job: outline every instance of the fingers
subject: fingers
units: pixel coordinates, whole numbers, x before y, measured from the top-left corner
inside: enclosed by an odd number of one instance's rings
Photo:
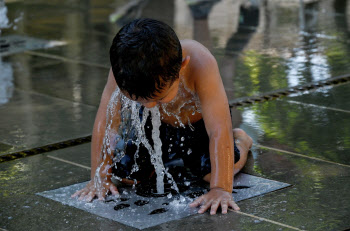
[[[228,202],[225,200],[221,202],[221,206],[222,214],[226,214],[227,212],[228,206]]]
[[[220,204],[220,201],[218,200],[214,200],[211,204],[211,209],[210,214],[212,215],[216,214],[216,212]]]
[[[81,193],[84,189],[82,189],[77,191],[70,197],[73,198],[80,195]]]
[[[88,193],[89,192],[85,189],[80,193],[80,197],[79,195],[78,200],[83,200]]]
[[[95,196],[95,191],[90,191],[84,199],[86,202],[91,202]]]
[[[229,202],[230,207],[234,209],[235,211],[239,211],[240,209],[236,203],[232,200],[230,201]]]
[[[104,200],[105,197],[108,191],[109,191],[114,195],[119,195],[118,189],[117,188],[113,183],[108,181],[103,184],[103,186],[96,188],[92,181],[82,189],[75,192],[71,197],[78,197],[78,200],[82,200],[88,202],[90,202],[97,196],[99,200]]]
[[[203,213],[208,210],[208,207],[209,209],[212,203],[210,202],[205,202],[200,208],[198,212],[199,213]],[[216,213],[216,210],[215,211]]]
[[[204,196],[202,196],[198,198],[188,206],[193,207],[197,207],[201,205],[200,209],[199,209],[198,213],[203,213],[209,209],[212,205],[212,201],[206,202],[208,201],[206,201]],[[214,211],[214,215],[215,214],[219,205],[219,202],[217,201],[215,206],[217,207],[212,209]]]
[[[113,196],[114,195],[119,195],[119,192],[117,188],[114,184],[111,184],[110,188],[109,189]]]
[[[188,206],[192,207],[198,207],[202,202],[204,198],[205,197],[201,196],[198,198]]]

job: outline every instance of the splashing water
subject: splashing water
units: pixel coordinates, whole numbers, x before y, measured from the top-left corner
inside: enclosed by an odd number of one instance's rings
[[[9,24],[9,19],[7,17],[7,6],[6,8],[5,4],[3,0],[0,0],[0,36],[1,34],[1,29],[4,28],[8,28],[12,25]]]
[[[118,87],[112,95],[107,108],[107,120],[106,128],[100,159],[102,160],[100,166],[96,169],[94,181],[95,183],[95,188],[101,189],[102,181],[100,174],[99,174],[105,160],[108,157],[113,160],[113,164],[105,166],[102,172],[107,172],[108,168],[115,167],[118,162],[125,156],[126,147],[128,142],[131,142],[137,146],[137,149],[134,155],[135,164],[132,168],[131,174],[139,170],[137,163],[139,148],[141,144],[147,149],[150,155],[150,159],[155,169],[157,176],[157,193],[162,194],[164,193],[164,178],[165,174],[169,178],[172,186],[170,187],[178,191],[178,188],[170,173],[165,168],[162,159],[162,143],[160,137],[160,132],[159,128],[161,124],[159,108],[158,106],[150,109],[146,108],[143,109],[143,115],[141,119],[139,113],[142,105],[125,97],[120,91]],[[149,115],[151,115],[153,131],[152,132],[153,148],[146,137],[144,128]],[[121,180],[120,177],[113,175],[114,179]],[[112,150],[116,150],[113,154]]]

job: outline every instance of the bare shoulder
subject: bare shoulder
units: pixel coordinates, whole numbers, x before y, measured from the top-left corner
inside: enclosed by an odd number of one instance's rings
[[[185,40],[181,40],[181,42],[185,55],[189,55],[191,58],[192,65],[196,66],[199,65],[204,62],[212,61],[212,59],[216,60],[215,59],[214,57],[208,49],[200,43],[194,40],[190,40],[189,39]]]
[[[101,103],[107,104],[106,103],[109,101],[112,94],[115,90],[117,86],[112,70],[110,69],[108,76],[107,82],[104,89],[101,99]]]
[[[220,79],[220,76],[217,63],[215,58],[207,48],[198,42],[193,40],[182,40],[181,42],[183,49],[184,56],[190,56],[190,61],[186,73],[186,78],[190,85],[195,89],[199,82],[205,81],[209,79]]]

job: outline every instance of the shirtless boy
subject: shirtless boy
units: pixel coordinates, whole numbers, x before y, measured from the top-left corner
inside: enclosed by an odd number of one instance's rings
[[[191,149],[187,149],[182,156],[185,165],[199,177],[210,183],[210,191],[193,201],[189,206],[194,207],[200,206],[199,213],[203,213],[209,209],[211,214],[215,214],[220,205],[223,214],[227,213],[228,206],[238,211],[239,208],[232,198],[232,191],[234,174],[240,171],[246,162],[248,152],[252,145],[252,139],[241,129],[232,129],[230,112],[227,98],[215,58],[205,47],[193,40],[185,40],[179,41],[175,33],[167,24],[151,19],[137,19],[123,27],[118,33],[114,39],[110,50],[111,68],[97,114],[93,130],[91,152],[91,181],[85,188],[75,193],[73,197],[77,196],[82,200],[90,201],[96,196],[102,201],[107,193],[118,194],[118,189],[111,181],[113,169],[105,167],[113,165],[112,158],[107,156],[101,159],[101,151],[106,128],[106,115],[108,103],[117,86],[123,95],[132,100],[138,102],[147,108],[159,106],[162,123],[160,136],[163,143],[163,160],[169,159],[169,134],[175,132],[171,139],[173,144],[176,144],[177,131],[192,133],[186,136],[186,144],[191,145]],[[128,174],[124,174],[122,182],[134,184],[134,180]],[[125,164],[119,168],[124,169],[131,165],[126,160],[120,162]],[[113,120],[120,121],[120,116],[117,112]],[[101,181],[96,183],[96,169]],[[133,159],[131,154],[127,154],[125,158]]]

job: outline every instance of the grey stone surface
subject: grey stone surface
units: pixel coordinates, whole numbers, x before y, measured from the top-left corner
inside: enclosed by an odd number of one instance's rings
[[[1,152],[5,153],[10,151],[11,149],[12,151],[13,146],[11,145],[5,144],[0,142],[0,154]]]
[[[2,131],[0,135],[0,142],[14,146],[13,151],[28,149],[62,141],[90,135],[96,113],[96,107],[88,106],[36,93],[29,93],[25,91],[15,90],[13,95],[9,103],[0,106],[0,126]]]
[[[304,230],[346,230],[349,226],[348,218],[350,215],[350,194],[348,193],[350,189],[350,166],[343,166],[305,158],[271,150],[265,149],[254,149],[246,167],[242,171],[252,174],[288,183],[293,185],[293,187],[262,196],[243,201],[239,203],[240,209],[244,212],[276,221]]]
[[[70,230],[74,229],[81,230],[96,230],[97,227],[102,230],[135,230],[123,225],[113,222],[107,219],[101,218],[79,210],[61,204],[34,194],[46,190],[50,190],[90,179],[90,171],[85,169],[81,168],[49,158],[44,155],[39,156],[29,157],[24,159],[6,162],[0,164],[0,208],[0,228],[8,230],[62,230],[66,229]]]
[[[346,154],[350,151],[350,146],[348,141],[350,138],[350,130],[345,128],[350,127],[350,121],[348,113],[340,112],[317,107],[310,107],[306,105],[289,103],[287,100],[281,100],[277,101],[271,101],[246,107],[239,109],[242,113],[243,121],[241,127],[248,132],[254,139],[256,143],[263,145],[280,149],[299,153],[311,157],[315,157],[343,164],[350,164],[350,156]]]

